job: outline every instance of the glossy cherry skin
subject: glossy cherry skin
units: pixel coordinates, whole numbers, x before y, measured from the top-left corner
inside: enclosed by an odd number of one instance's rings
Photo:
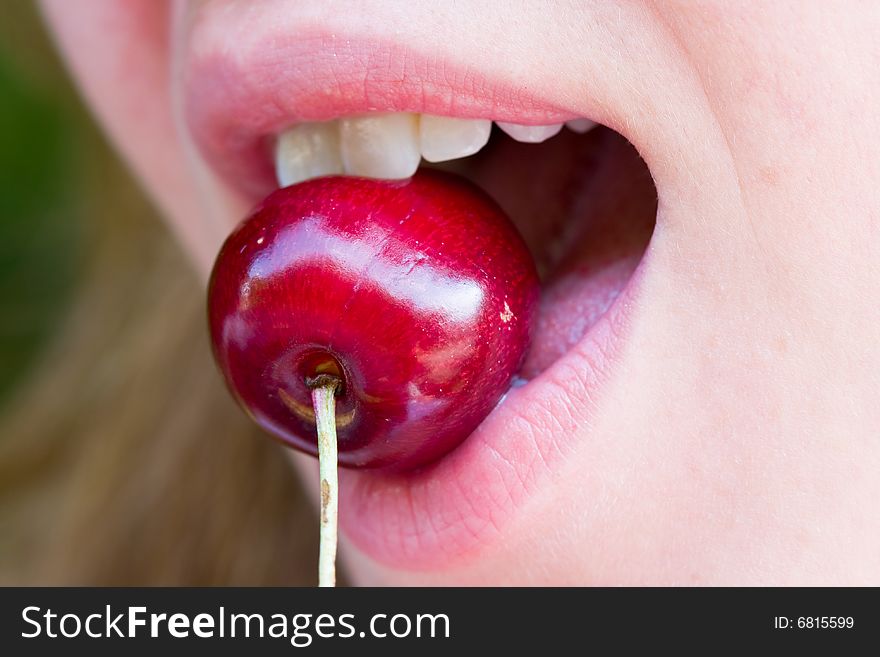
[[[267,197],[225,242],[215,264],[209,288],[209,318],[214,354],[232,392],[255,421],[276,437],[305,452],[316,453],[316,429],[307,380],[323,372],[338,375],[344,383],[337,396],[337,433],[340,465],[408,470],[436,459],[463,441],[497,403],[524,359],[537,304],[538,284],[534,264],[520,237],[496,203],[471,183],[450,174],[426,171],[400,182],[338,176],[315,179],[279,190]]]

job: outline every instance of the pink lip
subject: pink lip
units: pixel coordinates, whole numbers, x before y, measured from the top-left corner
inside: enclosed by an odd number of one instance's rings
[[[460,68],[396,44],[355,37],[347,38],[315,28],[293,34],[279,27],[274,35],[262,33],[236,49],[234,58],[225,45],[223,25],[213,24],[224,16],[199,25],[193,37],[195,43],[183,68],[186,124],[207,161],[230,183],[249,197],[260,198],[276,187],[270,150],[273,137],[286,127],[304,121],[318,121],[376,111],[403,111],[473,118],[481,118],[536,125],[562,122],[577,117],[571,112],[544,102],[521,84],[489,78],[478,70]],[[239,24],[245,17],[236,21],[236,33],[247,32],[247,27]]]
[[[209,13],[196,23],[183,69],[185,116],[190,130],[207,161],[237,190],[254,202],[276,187],[269,145],[274,135],[291,124],[375,111],[405,111],[509,121],[524,124],[548,124],[576,118],[575,113],[545,102],[523,85],[509,80],[492,79],[475,68],[461,68],[396,44],[329,32],[315,25],[292,33],[281,25],[249,31],[249,13]],[[431,467],[399,476],[366,471],[342,471],[340,525],[353,544],[373,559],[397,568],[418,570],[433,569],[465,559],[494,541],[503,541],[505,526],[532,492],[553,484],[553,470],[572,448],[571,438],[590,425],[590,413],[626,339],[628,312],[637,289],[644,262],[612,306],[578,345],[528,384],[513,389],[463,445]],[[229,34],[249,36],[232,51],[227,46]]]
[[[349,539],[371,558],[398,569],[431,570],[464,561],[492,543],[504,540],[504,528],[530,495],[546,486],[552,487],[554,470],[573,448],[571,437],[583,434],[583,427],[591,425],[591,411],[601,394],[604,381],[611,375],[619,349],[628,334],[628,312],[638,288],[644,261],[619,297],[579,344],[527,385],[513,389],[460,447],[423,471],[398,475],[385,475],[362,471],[344,471],[340,478],[340,522]]]

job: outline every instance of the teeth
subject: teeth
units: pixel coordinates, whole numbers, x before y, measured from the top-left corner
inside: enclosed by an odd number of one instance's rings
[[[420,145],[422,158],[430,162],[440,162],[469,156],[479,151],[488,141],[491,130],[491,120],[465,119],[426,115],[422,115],[420,119]]]
[[[280,186],[287,186],[312,178],[327,175],[346,174],[387,179],[408,178],[414,174],[422,157],[429,162],[441,162],[470,156],[484,147],[489,139],[493,122],[483,119],[467,119],[407,113],[390,113],[347,118],[326,122],[301,124],[282,133],[278,138],[275,155],[276,175]],[[498,127],[519,142],[540,143],[559,133],[564,124],[534,126],[498,122]],[[596,125],[588,119],[577,119],[564,123],[570,130],[582,134]]]
[[[389,114],[347,118],[340,120],[341,149],[343,166],[346,174],[389,179],[406,178],[414,174],[420,161],[419,138],[419,121],[417,115],[406,113]]]
[[[565,126],[572,131],[579,134],[584,134],[593,128],[597,125],[594,121],[584,118],[572,120],[565,123]]]
[[[561,131],[563,124],[557,124],[541,126],[529,126],[511,123],[501,122],[497,122],[498,127],[516,141],[528,143],[540,143],[556,135]]]
[[[338,126],[336,121],[325,123],[313,123],[299,125],[285,132],[279,137],[276,149],[276,175],[280,186],[285,187],[314,177],[343,173],[343,167],[340,152]]]

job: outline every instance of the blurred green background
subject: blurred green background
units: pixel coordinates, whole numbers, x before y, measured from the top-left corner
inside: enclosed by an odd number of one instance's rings
[[[212,361],[207,338],[203,285],[144,193],[106,141],[70,81],[31,0],[1,0],[0,5],[0,584],[132,585],[313,584],[318,527],[281,448],[261,435],[226,393]]]
[[[0,27],[0,217],[0,394],[0,405],[33,362],[68,306],[81,264],[86,228],[83,215],[84,204],[77,194],[86,188],[81,177],[90,173],[88,167],[80,166],[84,149],[94,137],[71,89],[49,48],[30,2],[5,2]]]

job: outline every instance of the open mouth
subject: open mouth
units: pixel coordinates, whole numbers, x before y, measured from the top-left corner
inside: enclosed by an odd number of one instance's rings
[[[405,179],[420,167],[439,168],[464,176],[484,189],[504,208],[531,251],[542,282],[542,302],[538,325],[518,382],[532,380],[577,344],[620,295],[640,260],[652,232],[656,210],[656,193],[645,165],[625,138],[584,118],[547,126],[493,124],[490,120],[396,113],[346,117],[332,121],[303,123],[282,132],[274,141],[275,176],[282,187],[320,176],[344,174],[382,179]]]
[[[348,539],[374,559],[408,569],[431,568],[474,554],[488,541],[499,540],[505,523],[533,490],[550,480],[555,464],[566,455],[574,429],[587,421],[626,337],[626,315],[636,301],[640,268],[653,231],[657,209],[657,193],[647,167],[626,138],[582,115],[542,100],[540,91],[528,92],[509,81],[454,68],[395,45],[331,37],[319,30],[310,34],[260,31],[260,45],[241,45],[234,58],[223,45],[217,22],[232,20],[223,15],[193,23],[192,50],[184,71],[184,102],[188,128],[208,163],[240,195],[252,204],[276,187],[334,173],[393,179],[410,177],[418,167],[439,167],[463,175],[489,193],[510,216],[534,257],[542,284],[540,311],[530,350],[515,386],[469,438],[454,451],[428,467],[405,474],[362,471],[341,472],[340,521]]]

